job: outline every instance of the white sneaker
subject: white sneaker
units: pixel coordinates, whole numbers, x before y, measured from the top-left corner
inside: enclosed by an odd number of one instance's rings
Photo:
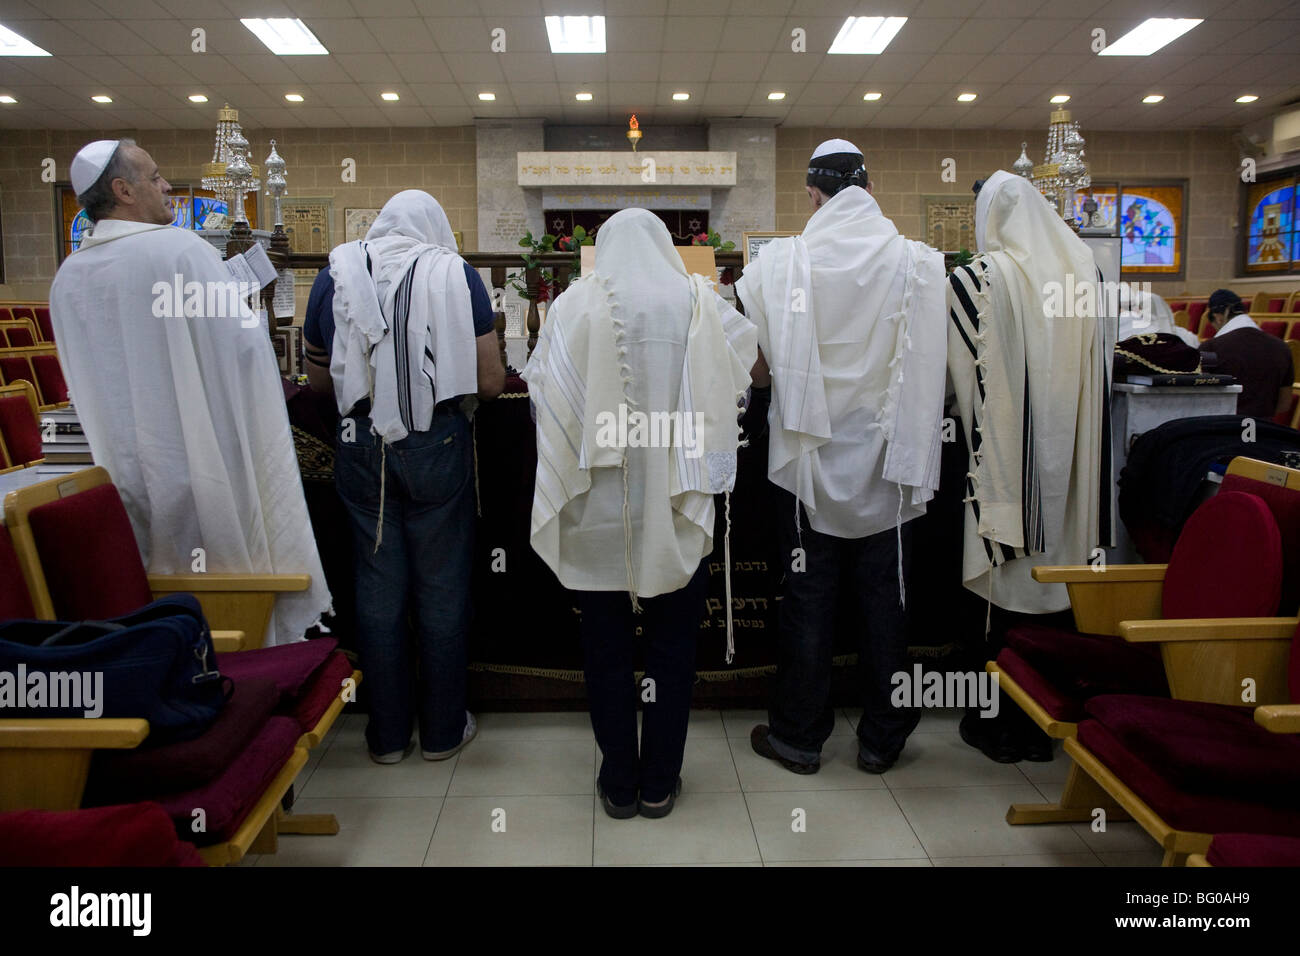
[[[451,749],[440,752],[422,751],[422,755],[425,760],[436,761],[448,759],[456,754],[466,746],[475,736],[477,732],[477,723],[473,714],[466,711],[466,722],[461,743]]]
[[[399,763],[412,753],[415,746],[414,742],[410,742],[403,751],[396,751],[380,755],[370,752],[370,759],[377,764],[386,765],[391,765]]]

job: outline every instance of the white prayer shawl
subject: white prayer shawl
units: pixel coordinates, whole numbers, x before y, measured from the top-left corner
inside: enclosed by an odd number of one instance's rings
[[[1070,604],[1064,587],[1033,582],[1030,572],[1037,565],[1087,565],[1095,548],[1111,544],[1110,486],[1109,378],[1115,319],[1048,316],[1045,302],[1060,299],[1071,273],[1075,289],[1098,281],[1099,273],[1092,253],[1028,181],[1001,170],[985,182],[976,204],[976,234],[980,254],[970,266],[955,270],[950,279],[949,370],[971,455],[967,477],[963,582],[967,588],[1005,609],[1030,613],[1060,612]]]
[[[336,327],[330,367],[340,414],[347,414],[361,398],[371,398],[372,429],[388,443],[399,441],[413,431],[428,431],[437,401],[477,391],[477,365],[471,301],[462,262],[446,215],[433,197],[420,190],[406,190],[389,199],[364,239],[339,246],[330,253],[330,267],[335,286],[333,308]]]
[[[1119,285],[1119,327],[1117,341],[1121,342],[1136,335],[1160,333],[1174,335],[1193,348],[1199,347],[1199,339],[1187,329],[1177,326],[1172,311],[1166,301],[1154,292],[1141,291],[1136,302],[1130,301],[1133,297],[1126,282]]]
[[[745,270],[736,290],[758,330],[759,344],[772,371],[773,393],[770,409],[769,480],[795,495],[816,531],[839,537],[859,539],[920,516],[938,486],[946,353],[942,255],[924,244],[903,238],[867,191],[852,186],[839,192],[814,213],[801,236],[771,241]]]
[[[687,274],[663,224],[646,210],[630,209],[615,214],[600,228],[594,272],[575,281],[552,304],[535,349],[523,373],[536,414],[538,460],[530,539],[533,547],[567,588],[596,591],[628,590],[635,600],[684,588],[713,546],[714,495],[734,488],[739,437],[738,403],[749,384],[757,349],[754,327],[716,294],[706,278]],[[636,432],[634,416],[644,414],[661,423],[674,420],[684,426],[671,441],[639,448],[656,430]],[[623,435],[618,434],[619,417],[627,417]]]
[[[122,498],[147,569],[153,573],[192,573],[196,548],[203,548],[207,572],[311,575],[309,590],[278,595],[265,643],[272,645],[297,641],[331,604],[306,507],[277,364],[265,326],[242,304],[236,316],[204,316],[207,290],[232,279],[215,249],[193,232],[172,227],[103,219],[60,268],[51,289],[51,312],[63,368],[95,462],[107,469]],[[159,317],[159,311],[174,311],[173,278],[202,290],[205,303],[184,317]]]

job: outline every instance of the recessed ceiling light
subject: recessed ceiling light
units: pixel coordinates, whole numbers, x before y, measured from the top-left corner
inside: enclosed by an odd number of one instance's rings
[[[672,94],[672,99],[676,101],[684,101],[689,100],[690,94],[686,92],[676,92]]]
[[[8,95],[0,95],[0,104],[14,104],[18,101],[12,96]]]
[[[908,17],[848,17],[840,29],[828,51],[831,54],[881,54],[907,21]]]
[[[329,52],[306,25],[300,19],[280,18],[263,19],[259,18],[243,18],[240,22],[258,37],[261,42],[276,55],[327,55]]]
[[[24,37],[0,24],[0,56],[51,56],[50,53],[32,43]]]
[[[977,99],[977,94],[968,92],[960,94],[956,99],[960,102],[971,102]]]
[[[496,98],[495,93],[491,92],[480,92],[478,95],[479,100],[484,101],[494,101]]]
[[[193,94],[188,97],[190,102],[197,103],[204,103],[208,102],[208,96],[201,94]]]
[[[394,92],[384,92],[380,94],[382,100],[392,102],[399,101],[400,97],[398,93]]]
[[[546,16],[545,22],[552,53],[606,53],[605,16]]]
[[[113,103],[111,97],[104,95],[96,95],[91,97],[94,102],[104,104]]]
[[[1164,98],[1164,95],[1155,94],[1144,96],[1142,102],[1146,104],[1153,104],[1161,102]]]
[[[866,92],[863,97],[864,101],[876,101],[882,99],[882,92]]]
[[[786,96],[785,92],[779,91],[773,91],[768,94],[767,99],[775,101],[783,100]]]
[[[576,100],[585,102],[593,100],[593,94],[589,92],[579,92],[574,95]]]
[[[1098,55],[1117,56],[1147,56],[1157,51],[1203,22],[1198,19],[1149,18],[1114,43],[1105,47]]]
[[[304,97],[300,94],[294,93],[285,94],[285,99],[290,102],[295,103],[300,103],[304,101]]]
[[[1257,95],[1246,94],[1248,95],[1243,95],[1236,98],[1236,102],[1240,104],[1244,104],[1256,102],[1259,98]]]
[[[1050,103],[1055,104],[1064,104],[1070,100],[1070,95],[1062,94],[1051,96]]]

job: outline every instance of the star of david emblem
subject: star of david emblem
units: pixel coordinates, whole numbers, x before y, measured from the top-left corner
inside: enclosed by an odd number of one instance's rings
[[[690,219],[689,222],[689,228],[691,232],[698,232],[701,228],[701,220],[697,219]]]

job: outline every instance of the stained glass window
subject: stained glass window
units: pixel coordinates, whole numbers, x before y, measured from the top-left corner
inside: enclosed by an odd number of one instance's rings
[[[1123,274],[1177,274],[1183,271],[1183,232],[1182,225],[1185,193],[1183,185],[1142,186],[1125,184],[1121,188],[1118,205],[1119,233],[1121,240],[1121,270]]]
[[[1283,178],[1274,178],[1249,185],[1246,191],[1244,268],[1247,273],[1290,271],[1300,266],[1300,236],[1295,227],[1295,203],[1298,178],[1292,173]]]

